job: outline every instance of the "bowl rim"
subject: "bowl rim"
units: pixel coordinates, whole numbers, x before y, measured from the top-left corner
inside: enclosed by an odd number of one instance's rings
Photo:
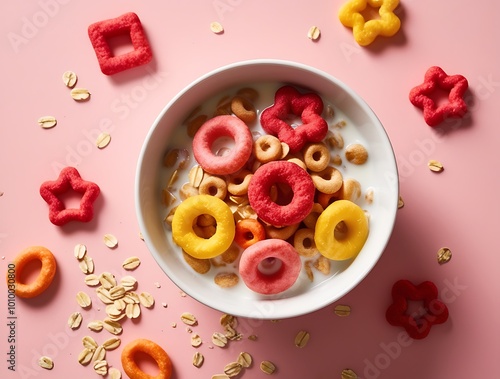
[[[244,66],[270,65],[281,66],[307,71],[316,76],[326,79],[343,90],[377,123],[385,138],[391,154],[394,174],[392,191],[399,195],[399,181],[397,164],[394,150],[386,130],[378,117],[366,101],[344,82],[330,74],[324,71],[309,65],[289,60],[275,59],[251,59],[230,63],[214,69],[200,76],[181,89],[164,107],[153,122],[143,142],[137,162],[134,191],[136,215],[143,238],[150,253],[165,274],[174,284],[191,297],[201,303],[215,310],[232,314],[236,316],[258,319],[283,319],[308,314],[323,308],[340,299],[359,285],[379,261],[386,248],[392,234],[396,220],[397,205],[399,196],[395,196],[390,212],[392,216],[387,229],[387,235],[383,244],[381,244],[377,256],[358,273],[354,281],[337,292],[337,295],[333,298],[315,302],[304,307],[298,307],[292,312],[288,311],[282,312],[279,306],[271,306],[272,311],[255,314],[250,314],[222,308],[205,298],[201,298],[188,289],[178,284],[172,272],[168,272],[159,261],[160,256],[150,239],[143,217],[143,203],[141,199],[141,186],[143,171],[143,162],[148,147],[156,129],[169,110],[178,100],[195,87],[207,79],[218,74]],[[282,300],[279,298],[259,300],[258,301],[263,302],[263,306]]]

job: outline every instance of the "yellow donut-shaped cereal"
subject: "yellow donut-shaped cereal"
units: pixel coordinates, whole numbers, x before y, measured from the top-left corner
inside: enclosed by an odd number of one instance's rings
[[[215,257],[221,254],[229,248],[235,236],[235,224],[232,212],[227,204],[223,201],[216,197],[208,195],[198,195],[187,198],[176,209],[172,222],[172,233],[174,242],[178,245],[183,248],[186,253],[196,258],[203,259],[207,259]],[[193,223],[197,217],[204,214],[208,214],[216,219],[216,230],[214,235],[208,239],[198,236],[193,229]]]
[[[318,218],[315,229],[314,240],[317,248],[321,254],[327,258],[334,260],[344,260],[356,257],[364,245],[368,236],[368,221],[364,212],[357,204],[347,200],[337,200],[326,208]],[[341,239],[337,239],[334,232],[337,225],[343,221],[346,228],[346,233]]]

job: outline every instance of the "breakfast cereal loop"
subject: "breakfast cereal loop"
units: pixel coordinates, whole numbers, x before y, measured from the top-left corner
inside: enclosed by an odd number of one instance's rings
[[[197,161],[204,170],[212,174],[221,175],[233,174],[242,168],[251,156],[253,143],[252,136],[246,124],[237,117],[228,115],[221,115],[212,118],[205,122],[196,133],[193,140],[193,153]],[[212,146],[216,140],[223,137],[228,137],[234,140],[234,147],[228,150],[228,154],[218,155],[212,152]]]
[[[243,251],[239,266],[239,270],[240,276],[247,287],[255,292],[263,294],[275,294],[283,292],[292,286],[296,281],[300,273],[302,265],[299,255],[293,246],[285,241],[277,239],[265,239],[254,244]]]
[[[18,255],[17,255],[12,263],[15,267],[15,272],[11,274],[10,269],[7,274],[7,282],[9,286],[9,290],[13,278],[15,285],[15,295],[22,298],[32,298],[37,296],[44,292],[51,284],[56,273],[56,268],[57,266],[55,258],[51,251],[44,247],[40,246],[32,246],[25,249]],[[32,283],[23,283],[20,278],[22,277],[24,269],[33,261],[41,261],[41,268],[37,278]]]
[[[174,214],[172,222],[172,234],[174,242],[182,248],[187,253],[195,258],[204,259],[212,258],[221,254],[229,248],[234,238],[235,232],[235,225],[233,215],[229,207],[225,202],[218,198],[213,196],[201,194],[189,197],[179,204]],[[216,222],[216,226],[215,233],[209,238],[200,237],[192,227],[197,217],[206,214],[215,218]]]
[[[163,348],[154,342],[146,339],[136,339],[125,346],[121,355],[121,361],[123,369],[128,376],[133,379],[170,379],[172,375],[172,363],[170,358]],[[148,374],[141,370],[136,360],[138,354],[144,354],[152,358],[156,362],[159,371],[157,375],[153,376]]]
[[[399,0],[348,0],[340,9],[338,15],[340,22],[345,26],[353,29],[353,35],[356,42],[361,46],[365,46],[369,45],[379,36],[391,37],[399,31],[401,23],[400,19],[393,12],[399,4]],[[378,9],[379,19],[374,19],[366,20],[361,12],[365,10],[369,6]]]
[[[244,249],[248,247],[261,240],[265,239],[266,235],[265,230],[261,223],[255,219],[243,219],[236,223],[235,235],[234,240],[240,247]]]
[[[368,236],[368,221],[363,209],[353,202],[346,200],[337,200],[327,207],[318,218],[316,225],[314,236],[314,241],[319,252],[327,258],[334,260],[344,260],[356,257],[364,245]],[[337,226],[341,222],[345,223],[346,229],[345,235],[338,239],[334,232]]]

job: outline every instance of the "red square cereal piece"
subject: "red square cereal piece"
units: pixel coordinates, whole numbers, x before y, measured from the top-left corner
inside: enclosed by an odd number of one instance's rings
[[[112,75],[131,68],[146,64],[152,60],[152,52],[139,18],[135,13],[129,12],[118,17],[94,23],[88,27],[88,34],[94,49],[102,72],[106,75]],[[117,56],[114,56],[107,39],[118,36],[129,34],[134,50],[128,53]]]

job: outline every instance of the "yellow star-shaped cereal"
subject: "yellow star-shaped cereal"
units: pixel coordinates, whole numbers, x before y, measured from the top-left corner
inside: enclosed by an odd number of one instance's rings
[[[345,26],[352,28],[354,37],[357,43],[362,46],[366,46],[372,43],[378,35],[382,36],[389,37],[397,33],[401,23],[399,18],[395,15],[393,11],[399,4],[399,0],[350,0],[341,7],[338,14],[340,22]],[[366,9],[367,5],[378,9],[380,19],[373,19],[366,21],[361,12]]]

